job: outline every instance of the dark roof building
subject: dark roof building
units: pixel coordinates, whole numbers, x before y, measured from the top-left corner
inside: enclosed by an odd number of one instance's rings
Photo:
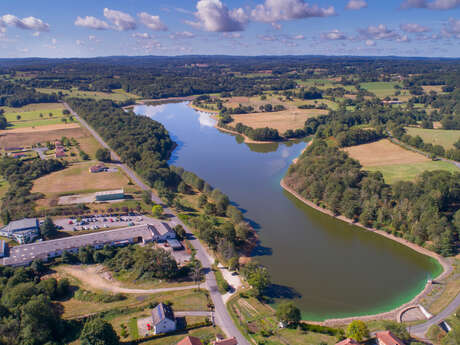
[[[35,238],[39,236],[39,222],[37,218],[26,218],[10,222],[9,224],[1,228],[0,229],[0,235],[5,237],[14,239],[20,244],[29,242]]]

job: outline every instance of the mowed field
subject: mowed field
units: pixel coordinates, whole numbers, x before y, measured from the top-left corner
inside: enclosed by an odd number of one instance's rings
[[[64,95],[72,97],[91,98],[96,100],[109,99],[115,101],[125,101],[132,98],[135,99],[140,99],[136,94],[128,93],[121,89],[117,89],[110,93],[106,92],[90,91],[81,91],[77,89],[73,88],[72,90],[59,89],[47,88],[37,88],[36,90],[43,93],[55,93],[62,92]]]
[[[370,92],[374,93],[377,97],[382,98],[389,96],[394,96],[396,89],[393,87],[396,85],[402,85],[398,82],[368,82],[364,83],[361,83],[360,86],[364,89],[368,90]],[[404,94],[403,90],[401,90],[402,94]]]
[[[424,171],[443,170],[454,172],[460,171],[456,166],[450,163],[441,161],[433,161],[422,155],[405,149],[386,139],[372,143],[350,147],[344,149],[351,157],[359,161],[365,170],[372,171],[381,171],[386,182],[390,184],[403,180],[408,181],[413,180]]]
[[[81,163],[73,165],[65,169],[42,177],[34,181],[32,192],[39,192],[45,194],[47,197],[70,193],[78,194],[99,191],[123,188],[128,187],[129,180],[121,171],[115,172],[111,172],[97,173],[93,174],[89,172],[89,167],[97,163],[93,162],[91,163]]]
[[[442,145],[445,149],[449,149],[453,148],[453,144],[460,139],[460,130],[452,130],[432,129],[428,129],[412,127],[405,127],[408,134],[414,137],[418,135],[422,138],[425,143],[431,143],[434,145]]]
[[[297,110],[289,110],[277,112],[260,113],[233,115],[232,116],[235,122],[230,124],[233,126],[237,123],[241,123],[252,128],[261,128],[268,127],[277,129],[280,134],[283,134],[286,130],[291,129],[293,130],[303,128],[307,119],[316,116],[327,113],[327,110],[310,109],[304,110],[299,109]]]
[[[0,107],[5,111],[5,116],[9,124],[9,129],[29,127],[34,127],[58,124],[62,123],[62,119],[65,117],[62,112],[64,109],[63,105],[59,103],[42,103],[38,104],[32,104],[22,107],[17,108],[5,107]]]

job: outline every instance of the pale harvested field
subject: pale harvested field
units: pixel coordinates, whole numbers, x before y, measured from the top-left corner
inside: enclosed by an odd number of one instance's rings
[[[86,132],[76,124],[68,124],[70,125],[46,126],[37,128],[27,131],[26,128],[20,128],[12,130],[8,130],[0,131],[0,148],[23,147],[45,142],[59,139],[65,136],[69,138],[73,137],[78,140],[89,135]],[[56,128],[51,130],[50,127]],[[45,127],[49,129],[44,130]]]
[[[442,89],[443,86],[441,85],[428,85],[426,86],[422,86],[423,89],[425,93],[429,93],[430,91],[434,91],[438,93],[442,93],[443,92]]]
[[[261,128],[268,127],[277,129],[280,134],[283,134],[286,130],[291,129],[293,130],[303,128],[307,119],[321,114],[325,114],[329,111],[325,110],[312,109],[304,110],[296,109],[298,110],[289,110],[277,112],[265,113],[256,113],[250,114],[232,115],[235,122],[230,125],[235,126],[237,122],[253,128]]]
[[[351,157],[359,161],[363,167],[388,165],[399,164],[407,164],[425,162],[431,161],[428,158],[422,155],[405,149],[393,143],[387,139],[384,139],[376,142],[344,148],[344,151],[348,152]]]
[[[65,193],[72,193],[81,194],[85,192],[89,192],[116,189],[128,187],[129,180],[121,171],[115,172],[106,172],[93,174],[89,172],[89,167],[97,163],[91,163],[75,164],[65,169],[42,177],[34,181],[32,192],[39,192],[44,194],[47,196],[53,196]]]

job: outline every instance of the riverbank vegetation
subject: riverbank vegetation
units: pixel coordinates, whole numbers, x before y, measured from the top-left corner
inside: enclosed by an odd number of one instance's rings
[[[350,158],[348,154],[328,145],[325,141],[317,139],[300,157],[297,162],[290,167],[285,180],[286,184],[307,199],[330,210],[335,214],[341,214],[366,226],[381,229],[420,245],[425,246],[445,256],[453,255],[456,251],[456,243],[460,229],[460,211],[457,203],[460,177],[460,173],[436,171],[422,173],[415,182],[398,182],[391,186],[386,184],[381,173],[362,170],[359,162]]]

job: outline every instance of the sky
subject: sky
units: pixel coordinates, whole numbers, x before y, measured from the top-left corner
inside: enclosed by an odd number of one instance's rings
[[[88,57],[122,55],[186,55],[190,54],[257,55],[330,55],[460,57],[460,0],[239,0],[0,0],[0,58],[33,57]]]

